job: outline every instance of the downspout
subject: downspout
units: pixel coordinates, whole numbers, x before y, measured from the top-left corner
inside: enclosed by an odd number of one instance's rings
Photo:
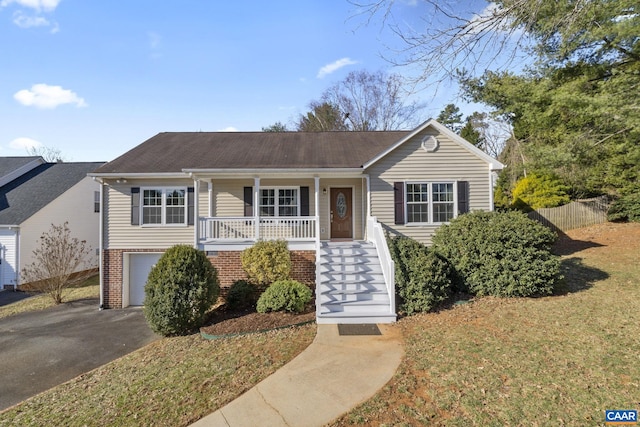
[[[489,211],[494,211],[494,188],[493,171],[490,167],[489,170],[489,182],[490,186],[489,191],[490,198],[489,203]]]
[[[104,213],[103,205],[104,191],[104,183],[101,179],[94,177],[93,179],[98,182],[100,186],[99,209],[99,277],[99,310],[104,310],[104,299],[103,295],[104,285],[104,277],[103,254],[103,238],[104,230],[103,232],[104,223],[103,219]]]

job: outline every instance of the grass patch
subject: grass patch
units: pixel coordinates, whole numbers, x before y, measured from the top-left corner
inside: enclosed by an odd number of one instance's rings
[[[0,414],[0,426],[27,425],[57,425],[74,426],[97,425],[119,425],[186,426],[223,406],[274,372],[306,348],[315,337],[316,325],[306,326],[213,341],[206,340],[197,335],[162,339],[124,357],[32,398]]]
[[[52,298],[47,294],[38,294],[26,299],[0,307],[0,318],[24,312],[41,310],[55,305]],[[84,281],[74,286],[63,290],[63,301],[66,302],[89,298],[99,298],[99,276],[95,275],[88,278]]]
[[[640,224],[608,224],[609,229],[598,229],[576,237],[595,240],[601,243],[563,256],[563,271],[566,279],[560,296],[532,299],[511,299],[483,298],[451,309],[404,319],[398,323],[406,340],[405,357],[394,379],[372,399],[354,410],[333,425],[337,426],[354,425],[396,426],[433,425],[468,426],[566,425],[575,426],[604,425],[604,409],[640,409],[640,257]]]

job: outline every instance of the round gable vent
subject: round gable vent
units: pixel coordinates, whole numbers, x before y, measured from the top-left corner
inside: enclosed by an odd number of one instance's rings
[[[428,152],[433,152],[437,150],[439,146],[439,142],[437,138],[436,137],[431,135],[432,136],[427,136],[422,139],[422,141],[421,145],[424,150]]]

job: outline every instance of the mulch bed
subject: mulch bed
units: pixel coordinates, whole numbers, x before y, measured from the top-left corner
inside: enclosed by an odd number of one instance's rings
[[[206,334],[214,336],[240,334],[263,331],[298,324],[315,320],[316,315],[314,306],[310,306],[301,313],[272,312],[266,313],[257,313],[255,309],[235,310],[229,310],[223,305],[213,311],[206,325],[199,330]]]

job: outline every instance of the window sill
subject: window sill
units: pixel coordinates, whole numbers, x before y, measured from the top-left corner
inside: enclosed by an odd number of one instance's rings
[[[185,224],[143,224],[138,227],[143,228],[186,228],[190,226],[186,224]]]

